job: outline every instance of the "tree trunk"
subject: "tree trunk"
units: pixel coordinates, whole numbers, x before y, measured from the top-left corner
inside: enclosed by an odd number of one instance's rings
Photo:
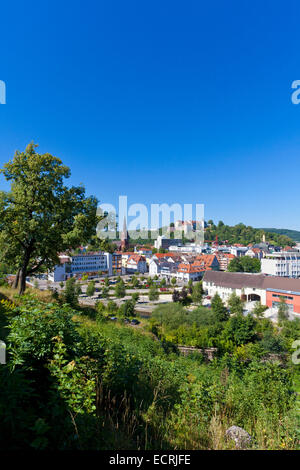
[[[26,289],[26,282],[27,270],[30,259],[30,258],[32,251],[32,247],[29,247],[26,251],[24,257],[22,268],[20,270],[20,278],[19,291],[19,295],[23,295]]]
[[[16,289],[18,287],[20,275],[20,269],[18,269],[16,273],[16,274],[12,287]]]
[[[26,268],[23,267],[20,272],[20,280],[19,291],[19,295],[23,295],[26,289],[26,270],[27,272]]]

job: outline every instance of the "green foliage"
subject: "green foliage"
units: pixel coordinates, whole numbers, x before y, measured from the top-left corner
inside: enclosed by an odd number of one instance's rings
[[[237,293],[233,292],[230,296],[228,300],[228,306],[230,310],[230,313],[233,314],[241,315],[243,312],[243,303],[240,297],[235,294]]]
[[[106,310],[110,313],[115,313],[118,309],[118,308],[117,304],[113,301],[109,301],[107,304]],[[101,305],[103,305],[102,303]]]
[[[264,305],[262,305],[259,301],[255,303],[255,306],[252,312],[254,316],[258,317],[256,318],[260,318],[264,315],[263,314],[268,307]]]
[[[218,293],[216,293],[213,298],[211,302],[211,308],[216,320],[220,322],[225,321],[229,318],[229,314]]]
[[[90,281],[88,284],[87,288],[86,293],[88,296],[93,296],[95,292],[95,281]]]
[[[53,348],[53,337],[60,336],[69,349],[74,348],[79,337],[76,330],[76,326],[72,319],[73,313],[68,306],[59,306],[56,304],[43,305],[30,297],[23,302],[22,306],[18,308],[18,315],[13,317],[9,325],[9,334],[7,340],[9,344],[9,365],[14,368],[18,365],[26,364],[27,368],[34,368],[41,362],[45,362],[52,356]]]
[[[287,319],[288,321],[288,307],[287,305],[284,297],[280,296],[280,301],[278,309],[278,321],[280,325],[283,324]]]
[[[134,303],[138,302],[139,298],[139,296],[138,292],[132,294],[132,299]]]
[[[118,298],[122,298],[126,295],[126,291],[124,283],[121,279],[116,285],[115,288],[115,296]]]
[[[211,224],[205,231],[205,240],[215,240],[216,236],[218,236],[219,241],[223,241],[228,240],[228,244],[233,244],[237,243],[247,245],[250,243],[260,243],[262,240],[264,234],[266,239],[269,243],[281,246],[285,246],[287,245],[291,246],[296,245],[294,241],[284,235],[277,234],[275,233],[265,232],[264,229],[256,229],[250,226],[247,226],[241,223],[234,226],[229,226],[222,223],[217,226],[215,224]]]
[[[252,258],[248,256],[243,256],[239,258],[233,258],[230,262],[228,266],[228,271],[231,272],[240,272],[253,273],[257,273],[261,271],[261,264],[260,260],[256,258]]]
[[[154,311],[148,325],[156,337],[151,332],[108,321],[103,313],[115,310],[116,304],[110,301],[106,308],[103,303],[97,302],[97,322],[80,310],[71,309],[68,305],[46,304],[29,295],[19,299],[18,307],[4,299],[0,303],[0,325],[7,325],[8,365],[0,367],[0,449],[76,450],[127,449],[229,449],[233,445],[225,439],[225,431],[233,423],[246,429],[252,436],[251,449],[295,449],[299,440],[295,396],[292,379],[295,372],[292,364],[279,367],[279,363],[263,362],[261,358],[268,353],[286,352],[300,333],[300,321],[287,322],[279,329],[271,321],[237,314],[221,322],[212,310],[201,306],[190,311],[179,303],[159,305]],[[185,357],[179,354],[176,343],[200,347],[217,346],[220,354],[210,363],[205,362],[201,353],[195,353]],[[127,315],[134,302],[128,300],[123,305]],[[223,304],[216,297],[214,309],[222,309]]]
[[[65,288],[62,297],[63,301],[71,306],[75,306],[79,303],[78,302],[79,291],[76,284],[76,279],[73,277],[67,280],[65,284]]]
[[[20,293],[24,293],[26,286],[25,277],[37,271],[42,267],[51,269],[59,263],[58,253],[77,246],[88,239],[96,229],[97,219],[96,213],[97,201],[94,197],[85,198],[85,191],[83,186],[67,188],[64,184],[64,180],[70,177],[70,169],[62,164],[61,160],[49,154],[36,154],[36,145],[32,143],[27,146],[25,152],[16,152],[12,160],[5,164],[0,171],[7,181],[11,182],[11,188],[9,192],[0,191],[0,257],[13,264],[16,270],[20,269]]]
[[[139,281],[137,277],[135,276],[133,276],[131,282],[133,287],[135,288],[139,287]]]
[[[194,303],[196,303],[201,304],[202,302],[203,293],[202,282],[200,281],[201,282],[197,282],[192,288],[192,299]]]
[[[152,285],[149,290],[149,300],[151,301],[155,301],[159,299],[159,293],[155,285]]]
[[[126,300],[121,306],[119,309],[120,315],[124,316],[126,318],[130,317],[135,316],[135,303],[131,300]]]
[[[252,341],[256,338],[255,327],[255,320],[250,316],[243,317],[242,315],[236,315],[231,317],[226,324],[222,333],[222,337],[225,341],[230,342],[234,345],[239,346],[248,342]]]
[[[48,367],[51,374],[55,379],[54,389],[59,393],[70,411],[75,414],[81,414],[85,413],[94,414],[96,409],[95,403],[96,397],[96,375],[97,367],[94,360],[86,356],[72,361],[68,361],[68,357],[67,348],[63,342],[61,337],[57,336],[51,340],[55,342],[53,349],[53,357],[50,361]]]
[[[265,232],[269,232],[274,233],[279,235],[283,235],[287,237],[295,242],[300,242],[300,232],[295,230],[286,229],[266,228],[262,228],[259,230],[264,230]],[[285,240],[287,239],[282,239],[280,245],[284,246],[285,245],[291,245]]]

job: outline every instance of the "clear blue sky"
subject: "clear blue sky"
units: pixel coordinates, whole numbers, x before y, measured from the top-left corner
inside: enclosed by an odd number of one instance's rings
[[[32,140],[40,144],[40,152],[49,152],[61,158],[72,170],[71,184],[84,183],[88,194],[95,194],[101,202],[115,203],[118,195],[128,195],[129,203],[204,203],[206,219],[222,220],[229,224],[243,222],[249,225],[300,229],[300,107],[291,103],[291,82],[300,78],[300,6],[298,1],[242,0],[213,1],[107,1],[28,1],[1,2],[0,78],[7,84],[7,105],[0,105],[0,166],[11,157],[16,149],[22,150]],[[0,187],[7,188],[1,176]]]

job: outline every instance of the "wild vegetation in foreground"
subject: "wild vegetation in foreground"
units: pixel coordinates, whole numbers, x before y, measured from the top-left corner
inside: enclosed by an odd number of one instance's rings
[[[200,306],[192,313],[178,303],[158,308],[150,321],[144,321],[137,327],[128,326],[124,321],[127,314],[124,309],[116,312],[118,320],[114,322],[108,319],[110,314],[99,304],[98,309],[84,308],[66,303],[64,299],[49,299],[49,294],[38,294],[31,289],[22,297],[6,286],[1,288],[0,315],[0,336],[8,346],[7,365],[0,365],[0,449],[79,449],[118,449],[233,449],[234,442],[226,439],[226,429],[233,425],[242,426],[252,437],[250,449],[299,449],[299,403],[295,392],[299,384],[299,368],[290,361],[292,342],[299,337],[300,321],[289,322],[283,319],[279,328],[259,316],[244,320],[237,312],[228,319],[218,299],[211,311]],[[216,346],[219,354],[208,364],[200,352],[184,357],[179,352],[176,344],[193,344],[200,347]],[[282,362],[272,362],[264,357],[273,351],[289,353]]]

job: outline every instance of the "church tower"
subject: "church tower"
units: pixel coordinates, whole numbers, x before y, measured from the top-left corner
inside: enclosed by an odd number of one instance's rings
[[[126,218],[124,215],[123,228],[123,229],[121,233],[121,250],[123,251],[127,248],[128,244],[129,235],[128,234],[126,222]]]

